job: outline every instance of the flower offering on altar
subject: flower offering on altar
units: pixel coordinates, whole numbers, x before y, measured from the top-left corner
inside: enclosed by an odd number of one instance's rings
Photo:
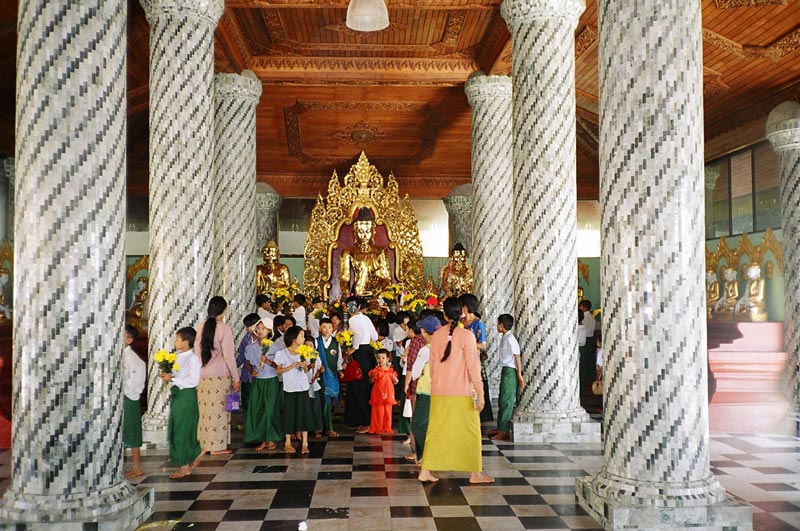
[[[346,330],[336,334],[336,339],[339,344],[342,348],[347,348],[352,347],[353,343],[353,332],[349,331],[350,330]]]
[[[426,304],[425,300],[418,298],[411,297],[409,301],[405,304],[403,308],[404,310],[413,314],[418,315],[424,308]]]
[[[177,358],[177,354],[168,352],[162,348],[155,354],[154,359],[158,365],[160,373],[168,374],[178,370],[179,366],[176,362]]]
[[[399,302],[404,294],[404,289],[401,285],[397,284],[391,284],[384,289],[379,295],[384,301],[389,302]]]
[[[324,308],[318,308],[320,309],[315,309],[312,313],[312,315],[315,319],[320,320],[325,317],[327,316],[326,312]]]
[[[292,295],[289,289],[285,288],[279,288],[275,289],[271,298],[280,304],[288,302],[292,299]]]

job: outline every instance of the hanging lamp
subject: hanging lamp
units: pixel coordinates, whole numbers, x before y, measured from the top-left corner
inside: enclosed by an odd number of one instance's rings
[[[353,30],[363,32],[371,32],[383,30],[389,26],[389,21],[388,10],[384,0],[350,0],[347,13],[346,22],[346,26]]]

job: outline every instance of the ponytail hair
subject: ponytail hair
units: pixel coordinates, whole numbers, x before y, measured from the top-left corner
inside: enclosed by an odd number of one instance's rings
[[[201,355],[202,365],[206,366],[211,359],[217,323],[217,317],[223,313],[227,307],[227,302],[222,296],[214,296],[209,301],[207,314],[208,316],[203,326],[201,338]]]
[[[443,304],[443,308],[445,316],[449,321],[449,327],[448,342],[441,361],[444,362],[448,359],[451,353],[452,341],[453,332],[458,325],[461,317],[461,313],[462,305],[460,300],[455,297],[448,297]]]

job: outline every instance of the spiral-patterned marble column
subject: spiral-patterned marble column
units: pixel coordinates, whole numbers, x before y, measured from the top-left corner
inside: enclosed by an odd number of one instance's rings
[[[443,200],[446,209],[448,213],[449,245],[450,249],[458,243],[461,243],[467,250],[468,256],[472,255],[473,251],[472,240],[472,194],[470,185],[465,185],[465,189],[460,187]],[[463,190],[466,194],[459,193]]]
[[[256,208],[256,221],[257,244],[259,256],[261,249],[269,241],[278,241],[278,214],[280,206],[282,202],[282,197],[269,185],[265,183],[257,183]],[[252,276],[255,280],[255,269]]]
[[[158,377],[158,369],[153,360],[155,352],[163,348],[171,348],[176,330],[183,326],[193,326],[203,317],[212,288],[213,213],[212,208],[212,169],[214,116],[212,91],[214,30],[224,8],[223,0],[140,0],[150,26],[150,183],[149,194],[150,216],[150,285],[148,326],[149,356],[148,411],[143,419],[144,441],[161,445],[165,444],[169,401],[168,387]]]
[[[784,102],[775,108],[770,115],[767,124],[767,135],[779,157],[780,165],[781,214],[783,234],[785,318],[784,325],[784,342],[786,351],[789,355],[789,365],[787,369],[787,378],[790,392],[793,396],[793,416],[800,419],[800,211],[798,207],[800,203],[800,105],[796,102]]]
[[[255,112],[262,89],[261,82],[251,71],[245,70],[241,75],[218,73],[214,78],[215,125],[213,214],[214,222],[214,272],[215,286],[214,293],[225,297],[229,304],[225,319],[233,329],[236,340],[240,338],[244,330],[242,319],[254,305],[252,280],[256,267],[256,235],[254,230],[256,215],[256,129]]]
[[[725,500],[725,492],[709,469],[709,448],[704,270],[704,183],[701,12],[699,0],[599,0],[600,128],[600,187],[602,244],[604,375],[604,466],[597,476],[576,481],[580,504],[607,529],[741,529],[748,529],[750,509]]]
[[[523,356],[523,372],[527,383],[514,416],[512,429],[514,441],[571,442],[599,440],[600,425],[593,422],[579,404],[578,379],[577,309],[574,295],[577,291],[577,277],[575,273],[577,220],[575,102],[574,30],[584,7],[584,0],[504,0],[500,10],[512,36],[512,64],[514,144],[513,175],[513,221],[516,333]]]
[[[472,109],[472,238],[473,246],[471,250],[475,294],[479,297],[487,330],[487,368],[491,397],[498,397],[500,375],[499,356],[499,345],[500,337],[494,325],[498,316],[504,313],[514,314],[513,293],[513,239],[509,234],[507,224],[512,211],[510,207],[513,183],[512,84],[509,76],[489,76],[478,74],[471,77],[465,85],[465,91]]]
[[[81,2],[23,0],[19,1],[16,94],[16,232],[25,236],[15,239],[16,268],[14,279],[17,312],[14,319],[13,443],[11,461],[11,483],[0,504],[0,528],[11,521],[39,529],[61,529],[103,520],[110,530],[136,528],[152,511],[152,489],[138,491],[123,478],[121,345],[124,317],[124,238],[126,154],[126,24],[127,4],[126,0],[88,0]]]

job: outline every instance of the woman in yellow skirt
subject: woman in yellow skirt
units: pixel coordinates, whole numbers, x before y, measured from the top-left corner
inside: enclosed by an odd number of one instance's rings
[[[470,484],[493,483],[494,479],[482,471],[482,447],[479,414],[485,405],[482,381],[476,341],[474,334],[458,325],[461,314],[461,303],[457,298],[451,297],[444,301],[443,307],[448,326],[441,328],[433,334],[430,346],[431,397],[430,414],[420,473],[418,479],[423,482],[434,482],[439,480],[430,472],[446,470],[470,472]]]

